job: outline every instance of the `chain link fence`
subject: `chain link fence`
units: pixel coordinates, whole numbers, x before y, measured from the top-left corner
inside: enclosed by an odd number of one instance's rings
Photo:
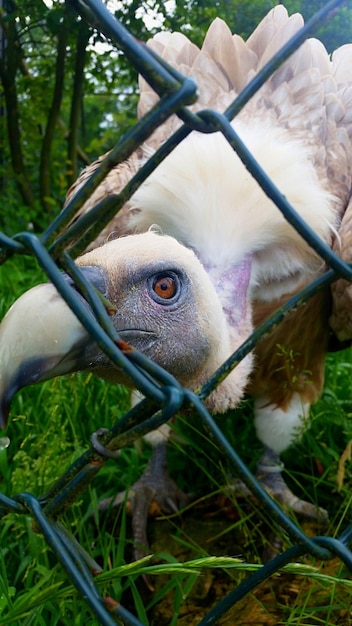
[[[164,62],[131,35],[109,12],[100,0],[72,0],[71,4],[83,18],[114,42],[161,98],[157,105],[124,136],[51,225],[39,236],[26,232],[18,234],[12,238],[0,233],[2,263],[13,254],[26,252],[34,255],[52,282],[83,324],[117,367],[125,371],[146,397],[98,440],[112,453],[168,421],[183,406],[192,405],[199,415],[209,435],[223,454],[232,470],[258,499],[269,518],[273,518],[286,532],[293,546],[268,562],[239,585],[201,620],[201,626],[214,624],[243,597],[289,562],[303,555],[311,555],[320,560],[327,560],[337,556],[352,573],[352,554],[348,547],[352,534],[351,525],[336,539],[331,537],[309,537],[282,510],[263,489],[230,445],[202,403],[219,383],[293,308],[299,306],[340,276],[352,281],[352,266],[344,263],[309,228],[270,181],[237,135],[230,122],[252,96],[301,43],[321,25],[342,2],[331,1],[305,25],[255,77],[223,114],[210,110],[193,113],[187,107],[196,100],[196,85]],[[208,133],[220,131],[240,157],[252,175],[286,218],[318,253],[330,269],[321,277],[283,305],[279,310],[262,324],[197,393],[181,387],[173,377],[138,352],[120,350],[119,338],[101,301],[72,260],[84,250],[155,168],[192,130]],[[76,461],[45,496],[37,498],[30,494],[20,494],[10,498],[0,494],[0,515],[30,513],[36,525],[74,585],[101,624],[109,626],[119,621],[129,625],[141,626],[141,622],[120,604],[109,598],[102,598],[90,572],[96,565],[85,550],[68,533],[59,519],[99,471],[106,459],[92,447]],[[75,223],[71,223],[78,210],[111,169],[128,158],[153,132],[156,128],[175,112],[184,123],[158,150],[118,194],[107,197]],[[58,266],[73,276],[97,317],[93,322],[77,295],[62,277]]]

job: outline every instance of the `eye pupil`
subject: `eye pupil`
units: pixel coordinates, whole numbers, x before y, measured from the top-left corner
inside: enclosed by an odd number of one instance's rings
[[[160,297],[164,299],[170,299],[175,295],[177,288],[176,282],[174,278],[170,276],[161,276],[163,277],[156,278],[153,287],[155,293]]]

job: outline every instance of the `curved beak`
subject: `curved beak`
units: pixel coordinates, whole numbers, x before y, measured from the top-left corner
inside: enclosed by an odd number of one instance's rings
[[[55,288],[51,283],[36,286],[21,296],[8,311],[0,325],[0,428],[6,427],[12,398],[19,389],[28,385],[79,370],[78,364],[80,355],[86,346],[92,341],[89,334],[81,324]],[[85,267],[80,270],[87,272],[87,277],[99,290],[104,291],[102,274],[99,268]],[[86,301],[81,299],[89,309]]]

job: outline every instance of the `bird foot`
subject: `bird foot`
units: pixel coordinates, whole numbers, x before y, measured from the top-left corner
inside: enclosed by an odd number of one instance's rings
[[[150,553],[147,535],[147,524],[148,516],[170,515],[179,512],[191,499],[193,495],[184,493],[170,476],[167,469],[166,444],[160,443],[153,448],[152,456],[144,472],[138,481],[133,484],[129,490],[126,499],[126,492],[119,493],[116,497],[105,499],[99,503],[99,511],[105,511],[109,508],[120,505],[127,500],[127,504],[132,516],[132,531],[134,543],[133,556],[136,561]],[[150,580],[145,578],[148,588],[153,589]]]
[[[310,520],[317,522],[325,528],[328,523],[328,514],[326,510],[311,503],[297,497],[289,488],[286,484],[282,476],[283,465],[276,456],[266,452],[263,456],[257,467],[256,478],[261,485],[269,494],[273,499],[277,501],[286,512],[292,511],[298,515]],[[262,555],[262,559],[264,563],[270,560],[276,556],[282,551],[283,545],[283,538],[275,532],[270,532]],[[233,482],[233,488],[234,492],[237,497],[245,497],[258,504],[258,500],[254,496],[247,486],[240,479]]]
[[[327,525],[328,521],[328,514],[326,510],[300,498],[293,493],[286,484],[281,473],[283,467],[282,464],[274,466],[258,463],[257,472],[256,476],[260,483],[273,498],[281,505],[284,510],[292,511],[298,515],[305,517],[306,519],[313,520],[322,524]]]
[[[148,515],[156,516],[163,515],[168,515],[176,513],[188,503],[192,496],[184,493],[170,476],[167,469],[166,454],[166,445],[160,444],[153,449],[153,453],[149,463],[142,476],[130,489],[128,498],[131,504],[133,537],[135,545],[134,552],[134,556],[136,559],[146,555],[149,550],[146,529]]]
[[[280,504],[285,511],[292,511],[297,514],[306,518],[327,526],[328,520],[328,514],[326,510],[300,498],[293,493],[286,484],[282,476],[283,464],[274,452],[267,448],[257,466],[256,478],[264,489]],[[252,493],[248,488],[240,479],[234,482],[234,490],[237,497],[248,497],[253,500],[255,499]]]

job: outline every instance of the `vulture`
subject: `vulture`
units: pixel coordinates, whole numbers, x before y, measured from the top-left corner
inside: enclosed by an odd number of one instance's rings
[[[111,318],[121,338],[165,368],[186,387],[196,389],[247,339],[253,330],[282,304],[326,271],[325,263],[287,221],[246,168],[221,132],[207,133],[192,131],[155,169],[84,254],[75,261],[93,284],[116,308]],[[269,177],[318,237],[346,261],[352,256],[349,234],[352,162],[352,45],[342,46],[330,56],[321,42],[311,37],[282,64],[230,123]],[[324,519],[325,511],[297,498],[283,482],[279,457],[297,437],[324,385],[324,360],[333,334],[337,342],[348,342],[352,335],[351,286],[341,278],[295,310],[240,363],[205,401],[215,415],[237,406],[245,394],[254,397],[254,424],[264,452],[257,469],[262,482],[273,495],[297,513]],[[113,366],[50,283],[33,288],[16,301],[0,325],[0,387],[1,421],[4,428],[13,394],[23,386],[78,370],[89,370],[107,380],[132,386],[119,369]],[[266,16],[246,41],[234,34],[220,18],[212,22],[200,49],[181,33],[161,32],[147,43],[154,52],[197,83],[199,96],[191,111],[209,109],[222,113],[271,57],[304,25],[300,14],[289,16],[283,5],[277,5]],[[183,122],[174,114],[127,161],[113,168],[81,209],[76,220],[106,195],[119,192],[149,157]],[[141,77],[138,116],[143,117],[159,98]],[[84,170],[67,195],[71,199],[101,162],[102,158]]]

